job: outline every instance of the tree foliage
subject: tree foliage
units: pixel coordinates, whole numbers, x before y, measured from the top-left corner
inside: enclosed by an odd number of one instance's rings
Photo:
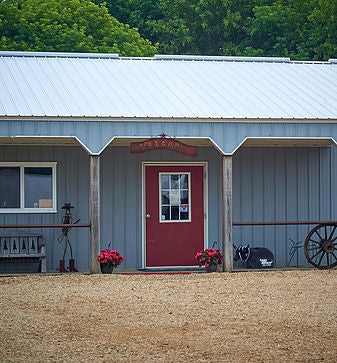
[[[315,54],[315,59],[320,59],[337,58],[337,1],[333,0],[318,0],[318,5],[308,17],[309,21],[313,24],[314,31],[310,34],[310,39],[313,46],[313,50]]]
[[[0,0],[0,50],[50,51],[119,53],[124,56],[151,56],[156,52],[156,48],[147,40],[142,39],[137,30],[121,23],[109,14],[107,8],[103,5],[99,6],[87,0]]]
[[[199,0],[106,0],[106,5],[110,13],[119,20],[139,29],[140,34],[154,43],[158,43],[158,49],[160,53],[183,54],[266,56],[285,56],[294,59],[321,60],[331,58],[337,58],[337,0]],[[92,0],[99,3],[103,0]]]
[[[116,52],[122,55],[143,56],[150,56],[157,52],[168,54],[186,54],[289,57],[300,60],[326,60],[330,58],[337,58],[337,0],[139,0],[104,0],[91,0],[21,0],[0,0],[0,49],[48,51],[109,52]]]

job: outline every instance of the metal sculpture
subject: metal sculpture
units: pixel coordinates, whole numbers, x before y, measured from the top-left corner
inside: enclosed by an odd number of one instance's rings
[[[62,230],[62,234],[57,238],[60,244],[64,239],[65,243],[65,246],[62,260],[60,260],[59,272],[68,272],[68,271],[65,266],[65,257],[68,246],[69,246],[70,253],[69,266],[69,271],[71,272],[75,272],[79,271],[75,268],[75,261],[73,257],[73,253],[71,243],[68,234],[71,228],[72,227],[63,227]],[[71,213],[71,209],[75,208],[70,204],[72,203],[65,203],[63,207],[61,209],[65,209],[65,213],[62,219],[62,224],[76,224],[81,220],[79,219],[73,223],[73,218]]]

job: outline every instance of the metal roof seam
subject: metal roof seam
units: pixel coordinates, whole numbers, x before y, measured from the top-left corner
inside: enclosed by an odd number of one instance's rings
[[[116,86],[116,84],[114,88],[110,85],[113,83],[109,84],[109,89],[113,88],[114,93],[119,100],[120,102],[121,103],[117,106],[123,105],[120,107],[124,107],[124,109],[126,109],[130,110],[131,106],[131,102],[132,103],[137,107],[138,107],[138,105],[132,98],[128,105],[125,101],[127,95],[127,91],[124,89],[124,85],[120,82],[116,78],[119,72],[118,73],[117,71],[115,75],[113,75],[110,69],[107,65],[105,59],[102,63],[102,67],[97,67],[98,71],[102,76],[104,79],[104,69],[109,75],[110,73],[115,82],[119,82],[118,84],[120,85],[119,92],[117,91]],[[121,95],[120,93],[121,89],[123,94]]]
[[[216,78],[212,79],[212,83],[216,83],[219,85],[219,89],[221,89],[220,86],[224,84],[228,84],[231,90],[230,96],[234,95],[232,94],[234,89],[236,94],[240,94],[240,90],[235,83],[235,81],[233,84],[233,80],[231,76],[226,74],[225,78],[224,75],[219,73]],[[228,103],[231,102],[232,105],[234,101],[238,105],[233,107],[237,110],[244,110],[246,107],[246,100],[244,100],[239,97],[232,97],[231,101],[227,101]],[[244,115],[243,111],[239,111],[237,115],[231,115],[232,118],[244,117]],[[228,93],[226,93],[227,97]]]
[[[279,101],[280,101],[280,88],[279,90],[280,85],[284,83],[285,78],[281,76],[277,83],[278,89],[274,90],[278,93],[272,98],[277,100],[276,104],[279,106],[281,110],[282,108]],[[269,75],[268,79],[273,79],[273,76],[275,79],[275,71],[274,73],[272,72],[271,71],[270,67],[265,67],[263,74],[266,75],[268,74]],[[287,100],[287,109],[291,107],[294,111],[295,110],[297,109],[289,105],[289,97]],[[286,83],[284,86],[288,89],[287,90],[293,93],[293,95],[297,96],[298,95],[294,92],[292,92],[291,88],[287,87]],[[286,80],[288,83],[290,78],[290,83],[291,83],[291,77],[289,77],[289,79]],[[291,114],[287,111],[285,111],[289,116]],[[291,99],[292,103],[294,100],[292,97]],[[291,116],[289,117],[294,119],[294,116]],[[310,103],[309,106],[311,106]],[[284,118],[284,116],[281,117]],[[283,109],[284,110],[284,106]]]
[[[210,82],[211,78],[209,72],[207,72],[209,67],[208,66],[206,71],[205,68],[202,73],[201,71],[199,77],[204,80],[204,84],[209,84],[209,87],[215,91],[215,100],[218,104],[222,110],[226,107],[223,103],[223,97],[215,86],[216,81],[218,85],[223,87],[223,84],[218,81],[221,79],[212,79],[212,82]],[[233,119],[238,116],[243,118],[243,115],[241,111],[240,112],[240,103],[242,107],[242,103],[241,103],[237,101],[235,105],[234,102],[230,102],[227,100],[227,107],[229,106],[228,105],[234,109],[236,113],[236,117],[235,115],[231,114]],[[237,103],[239,104],[239,106],[238,107]]]
[[[297,82],[297,87],[300,86],[304,86],[307,90],[311,91],[311,88],[308,87],[308,83],[312,83],[312,78],[310,81],[308,77],[307,76],[308,82],[304,84],[303,79],[304,75],[308,74],[308,71],[307,73],[305,67],[304,70],[302,73],[302,83],[299,79],[299,82]],[[317,92],[316,95],[315,101],[325,110],[327,107],[327,105],[320,102],[317,98]],[[316,89],[315,90],[318,88],[321,88],[320,82],[317,82],[315,85]],[[313,102],[306,101],[314,110],[315,108],[315,106],[313,106]],[[315,78],[315,72],[313,72],[309,75],[313,78]],[[306,94],[310,97],[310,93],[307,91],[306,90]],[[289,73],[289,69],[285,69],[285,72]],[[292,76],[294,77],[299,76],[296,74]],[[292,82],[293,78],[292,77],[290,81]],[[328,110],[331,112],[332,109]],[[316,107],[316,111],[317,113],[317,109]]]
[[[198,81],[200,88],[203,88],[203,85],[208,84],[210,89],[214,91],[212,95],[212,99],[213,103],[212,106],[214,106],[214,102],[219,106],[218,109],[222,110],[226,107],[223,101],[224,101],[222,96],[221,96],[219,91],[214,85],[214,81],[213,79],[210,83],[211,77],[206,77],[209,76],[208,70],[209,72],[209,67],[204,64],[201,72],[199,72],[199,74],[200,82],[198,78]],[[234,108],[237,114],[238,115],[242,116],[242,114],[240,114],[240,110],[232,104],[231,102],[230,107]],[[229,103],[227,100],[227,108]],[[209,118],[211,118],[210,115]]]
[[[183,100],[178,97],[176,93],[172,90],[171,85],[168,85],[166,82],[166,87],[167,89],[170,93],[178,102],[180,104],[188,108],[192,113],[193,111],[190,107],[190,105],[184,105],[184,104]],[[159,75],[157,71],[159,70],[157,68],[152,71],[154,74],[155,72],[157,77],[161,82],[161,84],[164,84],[162,77],[162,74]],[[186,115],[181,114],[180,117],[185,117]]]
[[[149,95],[153,95],[151,96],[154,97],[157,102],[159,102],[160,106],[164,108],[164,112],[166,112],[168,116],[169,114],[167,107],[169,105],[167,102],[167,98],[163,93],[160,87],[156,87],[156,92],[151,92],[151,89],[146,85],[147,75],[143,67],[139,67],[138,69],[137,76],[140,81],[145,79],[145,82],[140,82],[144,85],[145,83],[145,87]],[[158,108],[157,106],[156,112],[158,112]],[[160,93],[163,96],[159,96]],[[165,103],[165,107],[163,103],[163,101]],[[149,115],[146,116],[149,117]]]
[[[177,78],[176,84],[178,83],[181,85],[186,87],[186,91],[184,94],[186,95],[192,104],[194,104],[193,111],[194,112],[195,112],[195,108],[198,108],[205,115],[207,115],[207,110],[205,113],[205,109],[202,107],[201,103],[197,103],[191,94],[192,93],[196,92],[195,91],[189,84],[188,80],[191,79],[192,75],[190,74],[186,75],[186,69],[182,70],[182,72],[180,72],[180,70],[175,70],[171,68],[174,74],[177,74],[177,71],[181,74]],[[200,89],[203,87],[198,84],[198,79],[194,78],[194,82],[199,85]],[[183,79],[183,77],[185,74],[187,78]],[[195,114],[198,119],[198,114]],[[182,87],[179,88],[183,91]],[[205,100],[204,97],[203,100]]]
[[[30,113],[30,115],[33,115],[33,113],[30,107],[29,106],[25,96],[23,93],[21,88],[13,74],[11,67],[8,65],[6,61],[5,60],[4,64],[7,68],[8,70],[9,78],[11,78],[14,84],[16,84],[17,87],[16,88],[17,93],[21,95],[20,99],[20,101],[22,96],[22,101],[23,99],[26,103],[26,108]]]
[[[31,63],[32,62],[28,62],[27,67],[32,70],[31,71],[35,78],[39,84],[43,94],[45,95],[45,99],[48,99],[49,103],[55,114],[58,112],[52,101],[51,97],[46,90],[42,81],[37,75],[37,73],[34,69],[35,66],[36,68],[36,63],[33,63],[33,67]],[[39,76],[44,71],[40,70],[39,70]],[[47,116],[47,113],[44,115]]]
[[[243,81],[243,76],[241,73],[237,72],[239,74],[236,74],[236,82],[242,87],[239,87],[239,92],[240,94],[240,89],[247,89],[247,86],[245,86],[245,82],[250,83],[251,83],[247,78],[249,77],[246,77]],[[261,109],[261,106],[254,103],[254,100],[248,100],[246,97],[244,101],[244,107],[245,105],[246,107],[247,103],[254,104],[254,105],[255,106],[261,115],[263,113],[263,109]],[[254,92],[254,97],[260,101],[261,101],[260,97]],[[269,105],[265,102],[266,103],[261,102],[270,109]],[[232,64],[230,64],[229,63],[228,68],[233,69],[232,66]],[[255,91],[261,91],[256,88],[255,87]],[[256,118],[259,118],[259,116],[255,115]],[[249,116],[245,116],[246,119]],[[235,73],[234,71],[233,74]]]
[[[316,79],[319,72],[321,79],[323,78],[324,79],[327,81],[324,87],[324,89],[322,89],[322,92],[326,92],[327,87],[329,89],[330,89],[335,97],[337,94],[337,75],[336,78],[336,82],[335,82],[331,84],[330,85],[331,77],[328,77],[326,73],[321,71],[321,67],[319,68],[317,68],[315,73],[311,76]],[[333,85],[335,89],[330,88],[332,87]],[[307,72],[307,69],[305,69],[305,72]],[[337,102],[337,97],[336,100]]]
[[[63,78],[60,77],[52,78],[49,72],[47,73],[48,68],[51,69],[53,74],[57,73],[53,64],[53,62],[47,62],[46,65],[47,70],[42,66],[41,61],[42,60],[37,60],[40,65],[41,71],[45,71],[47,81],[49,81],[49,84],[52,84],[63,103],[65,107],[65,108],[71,116],[72,112],[69,107],[68,101],[72,98],[71,95],[70,91],[64,82]],[[80,107],[76,104],[72,103],[78,110],[82,111]],[[58,88],[55,83],[55,79],[61,86],[61,88]],[[65,96],[67,100],[66,102],[64,98]],[[83,111],[82,114],[83,116]]]
[[[24,72],[21,65],[20,64],[16,58],[15,63],[17,67],[20,71],[22,75],[21,79],[22,79],[27,88],[29,96],[32,96],[37,104],[41,109],[40,113],[41,112],[45,114],[46,114],[45,109],[42,103],[41,103],[34,90],[34,88],[27,80],[27,75],[29,74],[28,72]],[[29,62],[26,62],[27,67],[29,67]]]
[[[256,96],[260,102],[262,104],[266,106],[273,112],[273,108],[266,102],[265,98],[271,102],[275,104],[284,112],[288,115],[290,115],[288,111],[284,110],[281,106],[279,101],[279,97],[270,97],[267,93],[262,91],[262,89],[256,87],[256,91],[261,95],[256,95]],[[268,88],[269,92],[272,93],[274,92],[268,87],[271,82],[268,82],[270,83],[264,81],[263,84],[263,88]],[[256,77],[256,72],[253,72],[253,70],[250,73],[251,77],[257,81],[259,81],[259,77]],[[265,76],[266,71],[264,69],[263,75],[259,74],[258,76],[260,77]],[[248,68],[252,69],[252,68],[251,64],[247,64],[247,68]],[[253,83],[249,80],[247,81],[253,85],[253,88],[255,83]],[[271,116],[268,117],[271,118]]]
[[[6,90],[1,96],[1,100],[4,101],[5,101],[5,97],[6,97],[11,101],[13,109],[17,109],[17,113],[19,113],[19,110],[14,100],[12,95],[9,90],[7,85],[0,71],[0,87],[2,83],[5,90]],[[8,106],[6,109],[5,105],[3,105],[3,109],[5,114],[9,116],[11,115],[6,113],[9,111],[8,110]]]
[[[99,108],[101,109],[102,105],[104,109],[104,107],[97,96],[95,92],[90,92],[92,93],[88,96],[84,94],[85,89],[89,89],[90,87],[87,82],[88,81],[84,76],[83,78],[82,72],[79,71],[79,67],[72,62],[73,61],[71,58],[70,62],[73,66],[73,70],[72,74],[72,78],[76,73],[78,77],[76,78],[81,81],[82,85],[82,88],[79,84],[79,89],[81,89],[82,96],[83,95],[86,99],[86,103],[89,108],[88,110],[90,113],[90,109],[93,109],[94,103],[92,100],[93,97],[100,106]],[[81,66],[86,69],[86,77],[88,77],[88,73],[89,73],[85,66],[85,62],[81,62]],[[96,117],[98,117],[98,115],[93,112],[92,115]]]
[[[151,102],[150,98],[144,97],[145,95],[145,91],[144,93],[145,89],[148,96],[151,92],[148,87],[147,82],[145,84],[141,82],[139,82],[140,78],[139,71],[140,70],[130,69],[130,64],[125,64],[121,63],[121,67],[123,67],[127,70],[124,74],[128,75],[127,76],[130,84],[136,91],[134,95],[138,98],[136,100],[135,97],[132,97],[134,101],[138,106],[140,108],[144,115],[146,115],[146,112],[150,110],[152,111],[151,106]],[[126,92],[129,100],[130,97],[130,93]],[[124,87],[123,80],[119,83]],[[145,107],[148,104],[148,108]],[[147,108],[144,111],[144,107]],[[141,94],[142,98],[139,97]],[[139,116],[138,114],[135,115]]]

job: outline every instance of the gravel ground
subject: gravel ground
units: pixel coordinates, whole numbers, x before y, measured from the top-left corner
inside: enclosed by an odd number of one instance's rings
[[[93,361],[103,362],[116,361],[158,361],[169,362],[178,361],[237,362],[257,361],[290,362],[307,362],[318,361],[337,362],[337,270],[329,271],[312,270],[304,271],[283,271],[224,273],[197,273],[186,275],[96,275],[68,274],[48,276],[35,275],[0,278],[0,362]]]

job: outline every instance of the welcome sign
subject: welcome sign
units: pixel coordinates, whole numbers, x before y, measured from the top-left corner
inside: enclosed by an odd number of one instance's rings
[[[193,146],[187,145],[173,138],[159,137],[154,138],[148,139],[142,142],[135,142],[131,143],[131,153],[142,153],[153,150],[168,150],[180,153],[184,155],[193,157],[197,155],[197,147]]]

